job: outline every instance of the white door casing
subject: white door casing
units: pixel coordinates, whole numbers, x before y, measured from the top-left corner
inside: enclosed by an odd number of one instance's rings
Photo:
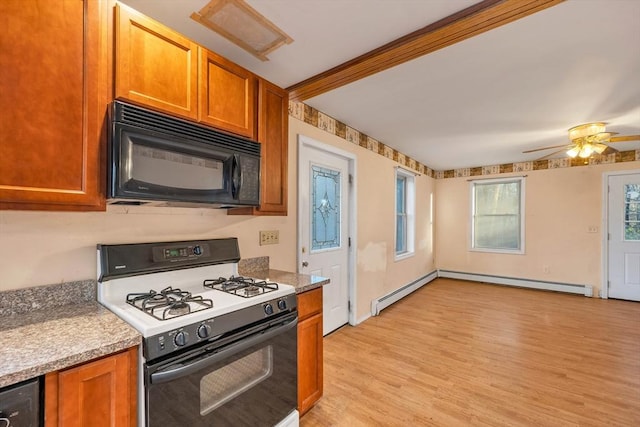
[[[603,297],[640,301],[640,223],[636,222],[640,219],[640,173],[631,172],[607,174],[605,190],[607,194],[606,203],[606,222],[607,228],[605,236],[606,271],[607,277],[604,286]]]
[[[353,193],[349,180],[349,176],[354,168],[355,156],[300,135],[298,157],[298,221],[299,225],[298,246],[298,269],[300,273],[330,278],[330,284],[323,286],[323,336],[347,323],[354,324],[354,316],[349,309],[350,294],[353,299],[352,257],[353,252],[349,246],[349,241],[353,215],[352,203]],[[316,189],[314,194],[314,182]]]

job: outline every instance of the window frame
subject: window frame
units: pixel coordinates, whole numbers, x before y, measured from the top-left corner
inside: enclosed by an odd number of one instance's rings
[[[470,223],[469,244],[468,242],[469,251],[476,252],[508,254],[525,254],[525,176],[515,176],[517,177],[494,178],[474,180],[470,180],[470,215],[469,217]],[[499,248],[493,248],[475,247],[475,230],[476,190],[476,185],[499,184],[513,183],[514,182],[519,182],[519,215],[518,215],[520,227],[519,240],[520,245],[517,249]]]
[[[412,257],[415,253],[415,174],[396,166],[394,178],[394,253],[396,261]],[[405,221],[405,248],[400,251],[397,250],[398,240],[398,214],[404,215]],[[399,178],[404,179],[404,198],[405,204],[404,208],[405,212],[401,213],[398,212],[398,206],[397,187]]]

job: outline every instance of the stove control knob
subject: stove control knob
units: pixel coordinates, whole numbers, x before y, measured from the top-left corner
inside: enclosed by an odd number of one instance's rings
[[[202,248],[199,246],[194,246],[193,251],[194,254],[198,256],[202,254]]]
[[[208,337],[209,336],[210,328],[209,326],[205,324],[201,324],[198,328],[197,330],[197,334],[199,338],[204,339]]]
[[[286,301],[284,300],[278,300],[278,302],[277,304],[279,309],[282,310],[286,310],[287,306]]]
[[[264,312],[268,315],[272,315],[274,312],[273,306],[269,303],[268,303],[264,305]]]
[[[184,331],[180,331],[175,335],[174,339],[174,343],[179,347],[181,347],[187,344],[188,338],[188,333]]]

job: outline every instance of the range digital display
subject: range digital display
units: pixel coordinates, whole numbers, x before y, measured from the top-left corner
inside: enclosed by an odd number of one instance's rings
[[[187,247],[183,247],[181,248],[165,248],[164,253],[164,258],[166,259],[170,259],[182,257],[186,257],[188,256],[188,252]]]

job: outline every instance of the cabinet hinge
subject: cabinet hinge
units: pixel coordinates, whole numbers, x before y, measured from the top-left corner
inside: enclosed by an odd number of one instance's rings
[[[351,247],[351,239],[352,238],[348,237],[348,247]]]
[[[351,184],[353,183],[353,176],[352,174],[348,174],[348,183]]]
[[[348,301],[348,312],[351,312],[351,301]]]

